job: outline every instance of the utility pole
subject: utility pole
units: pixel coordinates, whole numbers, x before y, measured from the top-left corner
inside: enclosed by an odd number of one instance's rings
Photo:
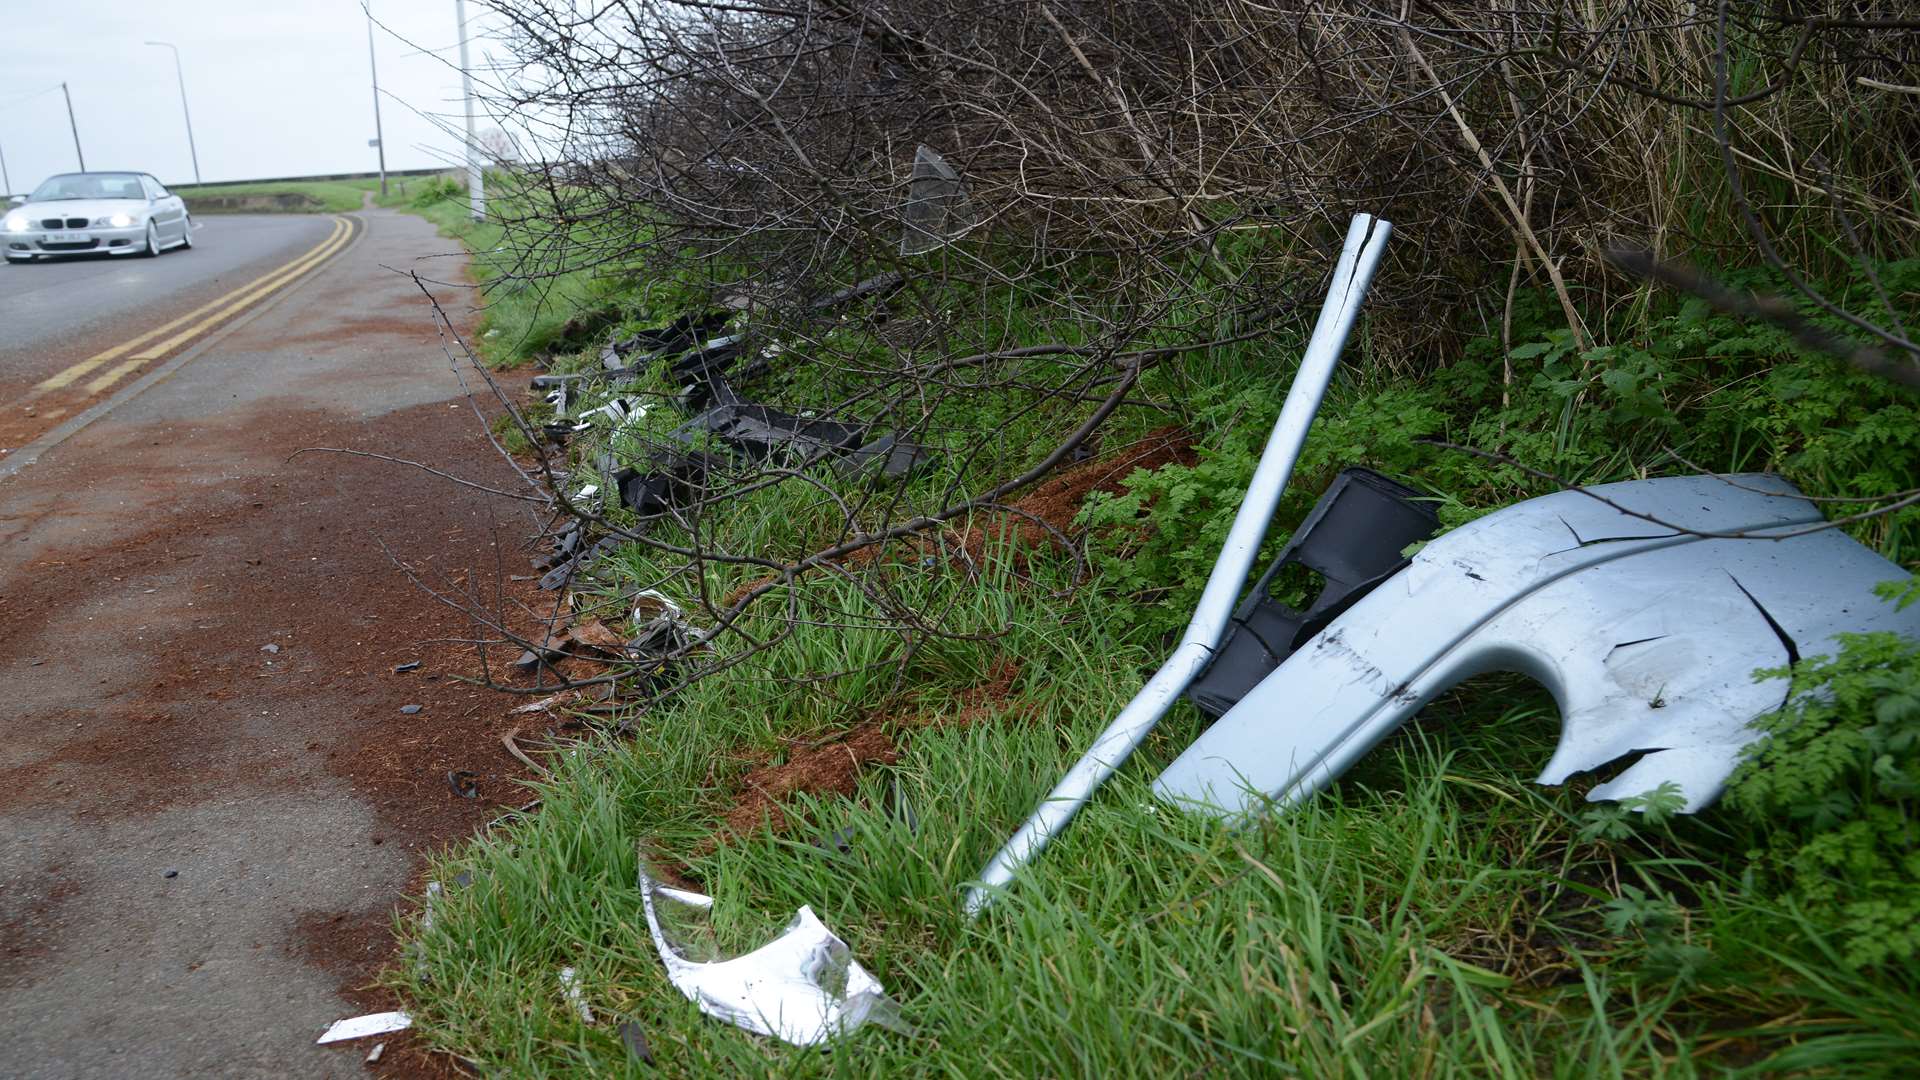
[[[80,171],[85,172],[86,168],[79,138],[70,95],[67,84],[62,82],[61,87],[66,103],[73,138]]]
[[[373,142],[378,152],[381,197],[386,197],[388,193],[388,185],[384,160],[384,144],[380,110],[379,89],[374,44],[374,28],[371,16],[370,7],[366,7],[368,37],[370,70],[372,77],[372,84],[376,130],[376,136]]]
[[[465,132],[470,198],[470,213],[473,220],[480,221],[485,219],[485,203],[483,169],[475,133],[474,103],[470,73],[467,21],[464,12],[464,0],[455,0],[459,37],[459,52],[465,110]]]
[[[188,139],[196,187],[202,183],[197,157],[197,149],[194,138],[178,46],[168,42],[147,41],[148,46],[166,47],[172,50],[176,67],[176,73],[186,125]]]
[[[0,200],[12,195],[10,179],[7,174],[3,148],[0,148]]]

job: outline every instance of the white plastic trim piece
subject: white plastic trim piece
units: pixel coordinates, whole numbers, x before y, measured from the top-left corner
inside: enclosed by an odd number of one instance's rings
[[[411,1027],[411,1017],[402,1010],[361,1015],[340,1020],[331,1025],[317,1040],[317,1045],[354,1040],[396,1032]]]
[[[1391,232],[1391,223],[1361,213],[1352,220],[1316,325],[1260,461],[1189,626],[1169,660],[1138,692],[978,875],[979,883],[967,891],[963,904],[968,915],[977,915],[1086,803],[1096,789],[1116,772],[1208,663],[1221,638],[1294,467]]]

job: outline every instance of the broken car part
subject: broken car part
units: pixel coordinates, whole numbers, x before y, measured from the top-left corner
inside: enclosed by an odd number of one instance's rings
[[[975,913],[1063,828],[1097,788],[1121,766],[1213,656],[1290,475],[1391,232],[1391,224],[1362,213],[1353,218],[1331,280],[1326,299],[1279,416],[1192,619],[1174,653],[1103,732],[982,871],[964,901],[967,912]]]
[[[869,1022],[899,1028],[898,1007],[886,994],[881,984],[853,959],[846,944],[819,921],[809,906],[801,906],[782,935],[763,947],[730,960],[719,960],[708,921],[713,901],[709,896],[668,887],[649,877],[643,864],[638,876],[648,927],[670,982],[703,1012],[753,1032],[803,1046],[816,1045],[845,1034]]]
[[[321,1045],[392,1033],[407,1029],[411,1024],[411,1017],[401,1010],[363,1015],[340,1020],[331,1025],[318,1039],[316,1044]]]
[[[745,456],[762,461],[770,461],[783,455],[799,461],[811,461],[827,454],[852,450],[866,440],[866,429],[862,426],[798,415],[770,406],[746,403],[723,403],[713,407],[672,433],[675,438],[689,439],[694,432],[705,431]]]
[[[959,174],[933,149],[921,144],[916,149],[903,216],[904,229],[900,246],[901,256],[912,256],[932,251],[964,235],[971,225],[965,213],[967,189]]]
[[[816,300],[809,305],[814,311],[824,311],[859,300],[889,295],[904,284],[904,279],[899,273],[890,271],[878,274]]]
[[[1589,791],[1588,800],[1631,798],[1673,784],[1689,813],[1714,801],[1757,732],[1749,722],[1785,703],[1786,681],[1753,679],[1755,669],[1789,667],[1804,654],[1833,650],[1835,634],[1889,630],[1920,638],[1920,607],[1902,613],[1874,596],[1875,584],[1905,576],[1903,570],[1823,522],[1818,509],[1778,476],[1676,477],[1612,484],[1536,498],[1485,516],[1428,543],[1409,565],[1340,615],[1208,729],[1154,783],[1157,795],[1187,807],[1235,819],[1304,800],[1326,786],[1433,697],[1466,678],[1489,671],[1518,671],[1549,688],[1562,712],[1562,738],[1537,781],[1547,785],[1639,755],[1624,771]],[[1702,537],[1698,533],[1741,534],[1742,538]]]
[[[1402,550],[1431,536],[1440,527],[1436,515],[1410,490],[1370,470],[1355,468],[1341,471],[1234,614],[1226,636],[1187,694],[1204,714],[1217,719],[1319,630],[1385,579],[1408,564]],[[1301,612],[1285,605],[1274,593],[1289,566],[1312,572],[1323,584]]]
[[[887,434],[850,452],[836,467],[841,476],[849,478],[864,475],[870,478],[900,481],[909,477],[914,470],[931,458],[932,452],[929,448],[900,440],[894,434]]]
[[[1518,670],[1546,684],[1562,707],[1563,739],[1538,781],[1549,784],[1637,753],[1645,756],[1589,794],[1590,799],[1627,798],[1673,782],[1691,811],[1714,800],[1754,732],[1748,721],[1781,705],[1785,684],[1752,682],[1754,668],[1788,666],[1803,650],[1828,648],[1834,632],[1920,631],[1920,613],[1899,614],[1872,599],[1871,587],[1902,572],[1837,531],[1768,540],[1766,536],[1818,525],[1820,514],[1777,477],[1673,478],[1598,487],[1593,493],[1681,529],[1647,522],[1572,491],[1529,501],[1472,523],[1428,545],[1407,570],[1332,624],[1195,743],[1155,784],[1162,796],[1234,817],[1253,812],[1270,799],[1289,805],[1324,787],[1427,700],[1462,679],[1487,670]],[[1707,539],[1683,530],[1754,534],[1756,539]],[[1282,718],[1312,716],[1309,726]]]

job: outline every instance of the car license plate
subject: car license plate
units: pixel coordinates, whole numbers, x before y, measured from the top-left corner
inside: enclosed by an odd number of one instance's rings
[[[43,243],[83,243],[90,239],[89,235],[81,233],[47,233],[44,238]]]

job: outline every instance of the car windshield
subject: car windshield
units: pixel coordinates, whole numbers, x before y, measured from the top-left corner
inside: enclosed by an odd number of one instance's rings
[[[131,199],[145,201],[146,195],[138,174],[119,172],[58,174],[44,182],[30,195],[29,202],[35,202],[92,199]]]

